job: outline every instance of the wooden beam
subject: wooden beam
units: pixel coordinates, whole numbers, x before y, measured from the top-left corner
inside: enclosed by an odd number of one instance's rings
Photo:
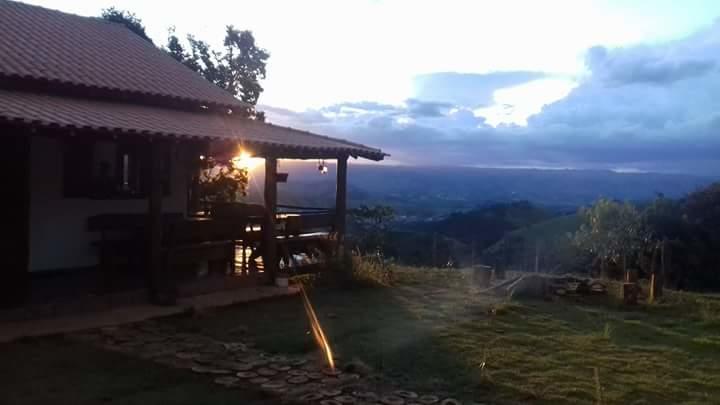
[[[337,233],[339,247],[341,248],[344,241],[346,226],[347,198],[347,165],[348,157],[346,156],[337,159],[337,169],[336,192],[335,215],[335,229]]]
[[[155,141],[150,143],[149,182],[150,187],[148,201],[148,264],[150,295],[152,303],[164,305],[174,304],[176,299],[168,272],[164,265],[162,250],[163,229],[162,210],[163,189],[162,178],[163,159],[167,156],[164,152],[166,145],[162,142]]]
[[[277,198],[277,159],[273,157],[265,157],[265,171],[264,198],[266,214],[265,225],[263,230],[264,244],[263,264],[266,271],[273,281],[277,270],[278,258],[277,253],[276,230]]]

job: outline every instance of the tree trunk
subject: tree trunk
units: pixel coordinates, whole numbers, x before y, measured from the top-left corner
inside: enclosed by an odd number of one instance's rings
[[[653,251],[650,266],[650,288],[648,300],[652,304],[657,296],[658,277],[657,276],[657,266],[658,252],[659,250],[657,244],[653,247]]]
[[[656,281],[655,286],[656,290],[655,293],[655,297],[658,298],[663,296],[663,289],[665,281],[666,274],[666,267],[669,263],[668,262],[669,250],[667,246],[667,239],[664,239],[661,244],[661,253],[660,258],[661,262],[660,271],[659,277],[656,277]]]

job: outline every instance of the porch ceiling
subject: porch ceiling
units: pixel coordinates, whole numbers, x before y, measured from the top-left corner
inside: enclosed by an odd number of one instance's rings
[[[363,145],[295,129],[254,121],[231,115],[225,115],[209,112],[192,112],[131,104],[64,97],[0,89],[0,122],[34,127],[103,133],[119,136],[128,135],[160,136],[184,139],[201,139],[239,143],[263,155],[271,155],[281,158],[308,158],[344,156],[361,157],[377,161],[381,160],[387,155],[380,150]]]

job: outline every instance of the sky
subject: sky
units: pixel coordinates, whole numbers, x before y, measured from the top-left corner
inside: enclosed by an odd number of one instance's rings
[[[271,52],[260,106],[272,122],[380,147],[391,155],[388,164],[597,169],[633,172],[652,171],[714,175],[720,172],[720,24],[720,0],[621,0],[607,1],[575,0],[432,1],[412,0],[281,1],[207,0],[201,3],[136,0],[32,0],[27,2],[82,15],[98,15],[101,9],[113,6],[134,12],[142,19],[155,43],[163,44],[172,25],[180,36],[188,33],[220,46],[226,24],[253,31],[258,44]]]

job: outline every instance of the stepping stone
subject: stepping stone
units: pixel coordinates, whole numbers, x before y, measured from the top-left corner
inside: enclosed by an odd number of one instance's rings
[[[219,377],[214,380],[215,383],[226,387],[230,387],[234,386],[239,382],[239,378],[230,376],[226,376],[222,377]]]
[[[326,377],[319,381],[323,384],[328,385],[335,385],[339,383],[341,381],[337,378],[333,377]]]
[[[307,376],[308,374],[308,372],[304,370],[298,369],[293,369],[288,371],[288,374],[292,376]]]
[[[317,372],[311,372],[307,374],[308,378],[315,380],[325,379],[325,375],[321,373]]]
[[[180,351],[182,352],[178,352],[174,355],[179,359],[186,360],[192,360],[196,359],[200,356],[202,356],[198,353],[190,352],[184,352]]]
[[[432,395],[422,395],[424,396],[420,396],[417,400],[420,404],[425,405],[429,405],[436,404],[440,400],[438,396]]]
[[[269,367],[278,371],[285,372],[283,371],[287,371],[291,369],[291,367],[283,364],[277,363],[272,363]]]
[[[320,401],[320,405],[342,405],[342,403],[332,399],[327,399]]]
[[[321,393],[311,392],[313,393],[309,393],[302,395],[299,399],[300,401],[305,402],[314,402],[323,398],[323,396]]]
[[[307,359],[297,359],[290,362],[290,365],[294,367],[299,367],[304,365],[307,363]]]
[[[278,372],[270,368],[264,367],[260,368],[255,371],[261,376],[267,377],[274,376],[278,374]]]
[[[233,342],[235,343],[223,343],[223,345],[226,351],[233,352],[244,352],[247,350],[247,346],[243,343],[237,342]]]
[[[253,369],[254,368],[252,364],[248,363],[241,363],[235,362],[231,368],[232,369],[236,371],[249,371]]]
[[[462,405],[460,401],[457,400],[452,398],[447,398],[449,399],[445,399],[440,402],[440,405]]]
[[[333,399],[338,402],[342,404],[355,404],[357,401],[355,397],[348,395],[341,395],[339,396],[333,398]]]
[[[387,405],[404,405],[405,402],[404,399],[398,396],[393,395],[389,395],[387,396],[383,396],[380,400],[381,403]]]
[[[193,360],[198,363],[201,364],[210,364],[214,363],[219,360],[216,356],[205,354],[197,354]]]
[[[287,379],[287,381],[288,383],[297,385],[298,384],[303,384],[308,382],[309,381],[308,377],[304,376],[295,376]]]
[[[338,376],[339,380],[340,380],[344,382],[356,380],[359,380],[360,378],[361,377],[357,374],[349,373],[343,373]]]
[[[321,390],[320,393],[321,394],[326,397],[333,397],[338,396],[342,394],[342,391],[338,389],[323,389],[325,390]]]
[[[231,374],[230,370],[216,368],[212,367],[202,366],[194,366],[191,370],[196,373],[205,374]]]
[[[258,377],[258,374],[254,372],[250,371],[242,371],[236,373],[236,376],[243,379],[249,379]]]
[[[270,381],[261,385],[261,388],[268,390],[278,390],[283,389],[287,386],[284,382],[280,381]]]
[[[371,391],[353,391],[351,395],[369,402],[373,402],[378,400],[378,395]]]
[[[264,384],[270,381],[271,380],[265,377],[257,377],[249,380],[250,383],[257,384],[259,385]]]
[[[327,368],[322,369],[322,373],[323,373],[328,376],[337,376],[342,373],[336,368],[332,369],[334,368],[325,367]]]
[[[410,391],[402,390],[397,390],[393,392],[394,395],[407,399],[414,399],[418,398],[418,394],[414,392]]]

